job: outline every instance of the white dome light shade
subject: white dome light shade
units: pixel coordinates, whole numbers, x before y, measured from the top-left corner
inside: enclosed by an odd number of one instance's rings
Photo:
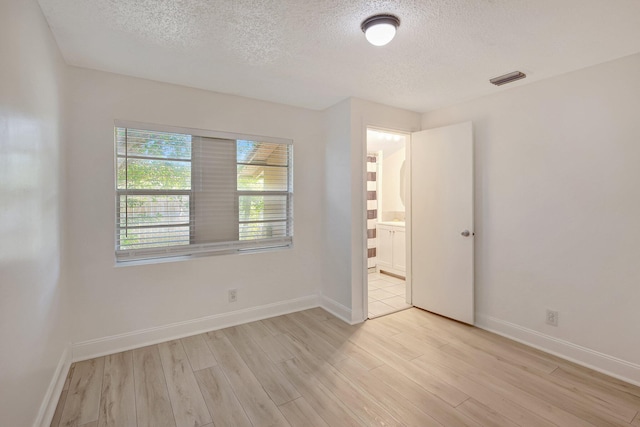
[[[379,23],[372,26],[365,31],[365,36],[368,41],[375,46],[383,46],[389,43],[394,37],[396,33],[396,27],[390,24],[383,23]]]
[[[389,43],[395,36],[397,28],[401,21],[396,17],[392,15],[376,15],[366,19],[361,25],[361,29],[365,34],[366,39],[372,44],[376,46],[383,46]]]

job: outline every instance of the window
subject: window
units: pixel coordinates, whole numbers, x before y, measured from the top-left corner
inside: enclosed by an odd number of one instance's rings
[[[116,259],[120,261],[217,252],[231,252],[291,246],[293,233],[292,150],[291,141],[274,138],[253,137],[216,132],[118,122],[115,129],[116,162]]]

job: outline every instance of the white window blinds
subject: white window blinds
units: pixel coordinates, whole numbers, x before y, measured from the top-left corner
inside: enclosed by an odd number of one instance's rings
[[[290,141],[271,138],[259,138],[225,133],[125,123],[116,123],[115,134],[116,156],[116,260],[122,261],[214,252],[229,252],[291,246],[293,233],[293,219],[292,146]]]

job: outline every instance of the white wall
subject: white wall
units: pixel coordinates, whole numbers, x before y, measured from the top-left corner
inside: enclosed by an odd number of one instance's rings
[[[425,129],[471,120],[475,128],[476,168],[476,307],[480,324],[579,360],[640,383],[640,342],[638,338],[640,289],[640,123],[638,116],[640,109],[640,54],[510,90],[452,107],[425,114],[421,122]],[[559,327],[545,325],[545,308],[559,310]]]
[[[72,270],[74,317],[73,340],[75,344],[115,335],[147,330],[132,341],[115,340],[111,343],[140,343],[151,336],[162,340],[166,335],[148,335],[149,330],[173,324],[305,297],[314,298],[320,288],[323,251],[321,224],[323,219],[323,114],[319,112],[84,69],[70,68],[70,102],[68,200],[69,257]],[[114,265],[114,164],[113,128],[115,119],[287,138],[294,139],[294,211],[295,229],[293,249],[240,255],[221,255],[176,262],[120,267]],[[238,302],[231,304],[226,301],[229,288],[238,288]],[[103,351],[112,351],[112,345],[107,343]]]
[[[347,99],[325,110],[325,122],[326,132],[324,145],[325,149],[323,163],[325,168],[324,177],[324,218],[323,229],[324,235],[323,280],[321,292],[325,301],[325,305],[337,315],[347,320],[351,320],[351,243],[351,188],[350,184],[351,176],[351,100]]]
[[[53,391],[57,371],[62,370],[69,341],[67,291],[62,268],[61,208],[62,192],[61,179],[63,142],[61,125],[63,106],[62,89],[64,64],[37,3],[23,0],[3,0],[0,4],[0,121],[0,343],[0,426],[29,426],[44,415],[41,405]]]

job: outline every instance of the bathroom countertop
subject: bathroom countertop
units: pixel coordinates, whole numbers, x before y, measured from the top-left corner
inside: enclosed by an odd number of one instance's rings
[[[381,221],[377,223],[383,225],[399,226],[404,227],[405,227],[405,222],[403,221]]]

